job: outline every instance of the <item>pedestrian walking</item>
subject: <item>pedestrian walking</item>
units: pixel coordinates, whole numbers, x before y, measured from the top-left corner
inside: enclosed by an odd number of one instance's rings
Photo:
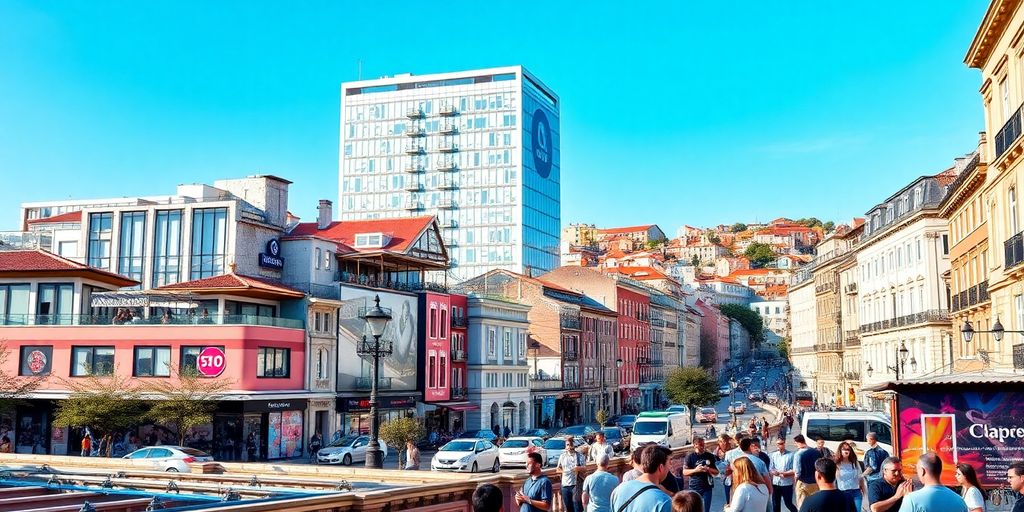
[[[718,459],[714,454],[707,451],[704,439],[696,436],[693,440],[694,451],[684,459],[683,476],[687,478],[688,489],[699,495],[702,500],[704,512],[710,512],[711,503],[713,495],[714,479],[719,473],[717,465]]]
[[[1007,471],[1007,482],[1014,494],[1016,494],[1016,500],[1011,512],[1024,512],[1024,495],[1021,494],[1024,492],[1024,462],[1019,461],[1011,463]]]
[[[657,485],[665,479],[668,469],[667,463],[671,452],[668,448],[655,444],[648,444],[641,449],[641,461],[642,474],[637,479],[621,483],[613,492],[611,500],[613,512],[670,512],[672,508],[672,498]]]
[[[716,465],[723,482],[723,488],[725,500],[725,504],[728,505],[731,495],[731,482],[726,475],[728,464],[725,460],[726,453],[732,449],[732,437],[725,433],[721,433],[718,438],[718,442],[714,454],[718,462]]]
[[[867,493],[865,480],[863,474],[864,470],[858,461],[851,444],[844,441],[838,446],[837,453],[834,459],[837,465],[837,473],[836,482],[837,488],[854,501],[855,510],[861,511],[863,496]]]
[[[92,438],[91,434],[87,431],[83,437],[81,443],[81,457],[90,457],[92,454]]]
[[[824,457],[821,451],[816,448],[812,448],[807,445],[803,435],[798,434],[793,438],[798,448],[797,452],[794,459],[796,505],[802,509],[802,504],[805,499],[813,494],[818,490],[815,473],[815,464],[817,460]]]
[[[321,448],[323,440],[321,434],[318,429],[311,437],[309,442],[309,446],[310,462],[315,464],[318,463],[318,453]]]
[[[957,481],[961,486],[961,496],[964,500],[969,512],[986,512],[985,497],[984,492],[981,488],[975,469],[967,463],[958,463],[956,467],[955,477]]]
[[[408,440],[406,444],[406,461],[403,469],[408,470],[420,470],[420,451],[412,440]]]
[[[732,463],[734,488],[732,500],[728,508],[728,512],[767,512],[770,495],[768,484],[764,481],[763,476],[756,470],[752,457],[739,457]]]
[[[771,453],[771,463],[769,469],[772,479],[773,490],[772,497],[772,512],[780,512],[783,501],[790,512],[798,512],[793,502],[793,494],[795,478],[794,459],[795,452],[786,450],[786,441],[781,439],[776,442],[777,451]]]
[[[483,484],[476,489],[472,496],[472,500],[473,512],[501,512],[504,500],[502,491],[496,486],[492,484]]]
[[[523,484],[522,489],[515,494],[515,502],[520,507],[519,512],[546,512],[550,510],[552,503],[552,485],[549,479],[542,472],[543,461],[539,453],[530,453],[527,457],[527,470],[530,476]]]
[[[806,498],[800,506],[799,512],[861,512],[854,509],[853,501],[835,486],[837,467],[835,462],[832,458],[820,457],[814,464],[814,475],[816,482],[816,492]]]
[[[917,475],[924,487],[905,496],[899,512],[967,512],[967,506],[962,498],[957,494],[941,484],[942,462],[938,455],[933,452],[928,452],[919,457],[916,467]]]
[[[611,512],[611,495],[613,491],[619,484],[618,478],[607,471],[610,458],[607,453],[601,452],[596,457],[597,470],[584,479],[582,491],[582,503],[586,512]]]
[[[557,468],[558,472],[561,476],[561,486],[560,493],[562,500],[564,512],[583,512],[582,507],[582,499],[577,500],[575,496],[576,487],[580,478],[578,477],[584,468],[585,462],[583,455],[576,451],[574,445],[574,438],[571,436],[565,436],[565,449],[560,455],[557,464]]]
[[[883,477],[881,468],[884,460],[891,455],[877,443],[877,434],[873,432],[869,432],[866,437],[869,449],[865,451],[864,458],[864,475],[868,483],[879,479]]]
[[[904,497],[913,490],[911,481],[904,478],[902,470],[902,461],[896,457],[888,457],[881,463],[881,478],[868,482],[868,504],[871,512],[899,512]]]

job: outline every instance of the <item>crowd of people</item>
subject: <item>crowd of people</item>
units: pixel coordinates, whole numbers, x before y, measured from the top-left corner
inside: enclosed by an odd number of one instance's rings
[[[727,512],[836,512],[987,512],[985,495],[973,466],[962,463],[952,468],[961,490],[959,494],[941,484],[943,461],[933,452],[920,455],[912,477],[905,476],[902,460],[887,453],[870,433],[863,460],[858,459],[853,441],[842,441],[834,454],[819,437],[810,446],[802,434],[792,437],[797,449],[789,451],[785,437],[775,439],[775,452],[763,451],[760,438],[741,431],[735,437],[720,433],[715,451],[708,451],[703,436],[693,439],[693,451],[683,456],[655,443],[642,446],[631,454],[631,469],[619,477],[608,471],[612,453],[595,442],[587,456],[573,448],[572,439],[567,439],[565,452],[560,455],[557,464],[562,510],[569,512],[710,512],[716,480],[721,479]],[[527,468],[530,476],[516,492],[513,500],[519,512],[546,512],[552,510],[553,483],[542,471],[543,461],[539,453],[530,453]],[[498,487],[488,484],[480,486],[473,495],[474,512],[496,512],[502,510],[504,496]],[[1018,498],[1011,512],[1024,512],[1024,462],[1015,462],[1007,469],[1007,482]],[[596,462],[596,470],[586,475],[586,459]]]

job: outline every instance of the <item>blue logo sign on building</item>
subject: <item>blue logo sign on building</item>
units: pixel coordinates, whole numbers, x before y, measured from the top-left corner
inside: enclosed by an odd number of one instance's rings
[[[549,123],[545,114],[541,109],[537,109],[533,114],[532,129],[532,138],[531,136],[534,167],[537,173],[543,178],[547,178],[550,174],[553,157],[553,141]]]
[[[266,253],[259,253],[259,266],[261,267],[279,270],[283,269],[284,260],[280,255],[280,247],[278,239],[271,239],[266,245]]]

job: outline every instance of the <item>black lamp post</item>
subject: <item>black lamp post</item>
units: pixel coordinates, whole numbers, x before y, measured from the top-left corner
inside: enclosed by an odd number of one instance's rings
[[[601,401],[600,408],[607,413],[606,404],[606,399],[607,391],[605,387],[606,385],[606,365],[602,363],[601,368]],[[624,363],[624,362],[621,358],[615,359],[615,365],[616,369],[621,369]]]
[[[730,391],[730,402],[729,406],[727,410],[731,413],[732,419],[732,423],[736,428],[738,432],[738,428],[739,429],[737,417],[734,405],[735,399],[735,392],[737,387],[737,383],[734,377],[731,377],[729,381]]]
[[[896,380],[899,380],[902,372],[905,378],[905,367],[909,355],[909,351],[905,345],[905,342],[901,341],[900,346],[897,351],[897,355],[896,364],[891,366],[886,365],[887,369],[894,372],[896,376]],[[910,359],[911,370],[916,373],[917,369],[917,365],[916,358],[911,356]],[[871,376],[874,371],[869,361],[866,370],[869,377]]]
[[[370,443],[367,449],[365,467],[379,469],[383,468],[383,452],[379,443],[378,392],[378,384],[380,367],[380,358],[392,354],[393,349],[391,344],[386,342],[382,347],[381,339],[392,316],[390,309],[380,307],[379,294],[374,299],[375,306],[366,311],[362,317],[367,324],[374,339],[374,344],[370,345],[363,341],[358,352],[363,355],[372,355],[373,363],[371,372],[370,419]]]
[[[1001,341],[1005,334],[1006,333],[1024,334],[1024,331],[1016,330],[1006,331],[997,317],[995,322],[993,325],[991,330],[975,330],[969,320],[965,322],[961,332],[962,336],[965,343],[970,343],[976,333],[991,333],[997,342]]]

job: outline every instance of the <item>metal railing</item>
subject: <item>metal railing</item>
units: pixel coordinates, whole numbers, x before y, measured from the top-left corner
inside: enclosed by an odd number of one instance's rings
[[[843,347],[843,342],[827,342],[827,343],[814,344],[815,351],[819,352],[826,351],[842,351]]]
[[[463,316],[451,316],[451,326],[455,328],[463,328],[467,327],[468,323],[467,317]]]
[[[987,279],[969,288],[951,296],[951,311],[959,311],[971,307],[989,300],[988,285]]]
[[[450,387],[450,395],[452,399],[462,398],[466,398],[468,395],[468,388],[464,387]]]
[[[660,318],[652,318],[650,321],[651,326],[664,328],[665,326],[666,328],[666,322],[664,319]]]
[[[564,316],[560,316],[560,327],[566,329],[580,330],[580,319],[577,317]]]
[[[553,377],[549,378],[542,378],[544,379],[532,378],[529,381],[529,388],[532,390],[541,390],[545,391],[550,390],[557,390],[562,388],[562,381],[561,377]]]
[[[844,378],[849,381],[859,381],[860,379],[860,374],[856,372],[845,372],[844,374]]]
[[[1017,107],[1019,108],[1014,112],[995,136],[994,138],[995,148],[995,159],[998,159],[1021,135],[1021,107]]]
[[[177,315],[166,318],[155,315],[148,318],[138,316],[126,321],[119,319],[115,320],[115,315],[68,314],[42,315],[16,314],[14,315],[0,315],[0,326],[127,326],[152,325],[186,326],[197,325],[207,326],[212,325],[251,325],[303,329],[305,324],[302,320],[252,315]]]
[[[342,271],[337,274],[336,279],[342,283],[356,284],[374,288],[383,288],[401,291],[432,291],[440,293],[448,293],[448,287],[436,283],[422,282],[406,283],[395,281],[379,279],[373,277]]]
[[[562,357],[564,361],[578,361],[579,355],[577,351],[573,350],[566,350],[562,352]]]
[[[462,362],[466,361],[466,355],[465,351],[461,350],[453,350],[451,354],[452,354],[452,362]]]
[[[1004,268],[1009,269],[1018,265],[1024,262],[1024,233],[1017,233],[1009,239],[1004,242]]]
[[[862,325],[858,331],[862,334],[894,328],[903,327],[930,322],[940,322],[949,320],[949,312],[943,309],[941,310],[930,310],[903,316],[893,319],[889,319]]]
[[[575,390],[580,389],[580,382],[578,381],[564,381],[562,389],[571,390]]]
[[[849,347],[855,347],[860,346],[860,342],[859,333],[857,330],[849,330],[844,332],[844,338],[843,342],[844,346]]]
[[[369,377],[357,377],[355,380],[355,389],[360,390],[367,390],[371,389],[372,379]],[[377,385],[379,389],[392,389],[392,377],[379,377]]]
[[[651,364],[651,358],[646,356],[638,356],[636,359],[637,364],[640,365],[646,366]]]

